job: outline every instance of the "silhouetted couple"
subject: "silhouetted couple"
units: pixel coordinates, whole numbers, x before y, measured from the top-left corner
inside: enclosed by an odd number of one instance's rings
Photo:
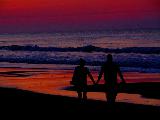
[[[80,58],[79,66],[78,66],[75,68],[71,84],[73,84],[75,87],[78,94],[78,98],[81,100],[87,100],[87,75],[89,76],[92,81],[94,85],[98,84],[101,79],[103,74],[104,74],[104,76],[105,84],[104,84],[106,89],[105,93],[106,93],[107,102],[111,104],[114,103],[117,95],[118,83],[117,79],[117,75],[118,73],[122,81],[122,83],[125,83],[125,81],[119,67],[116,63],[113,62],[113,59],[111,54],[108,54],[107,57],[107,61],[102,65],[100,73],[98,77],[98,78],[97,82],[95,82],[88,68],[86,67],[85,66],[85,60],[81,59]]]

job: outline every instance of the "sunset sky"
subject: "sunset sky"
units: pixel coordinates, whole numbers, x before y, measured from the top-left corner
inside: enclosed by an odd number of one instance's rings
[[[160,28],[160,0],[0,0],[0,33],[11,32],[46,32],[59,31],[88,30],[112,29],[138,28]]]

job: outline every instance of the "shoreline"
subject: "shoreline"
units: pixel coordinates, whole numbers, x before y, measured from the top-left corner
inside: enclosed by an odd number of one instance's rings
[[[0,87],[15,88],[23,90],[27,90],[38,93],[54,95],[70,97],[72,97],[76,98],[77,96],[76,92],[72,90],[67,89],[65,88],[71,87],[70,82],[73,72],[73,70],[54,70],[38,69],[18,68],[0,68]],[[125,92],[121,91],[122,92],[118,94],[117,98],[117,102],[120,103],[122,102],[134,104],[147,105],[160,106],[160,96],[158,92],[160,88],[160,76],[159,74],[151,73],[137,73],[133,72],[131,73],[124,73],[124,75],[127,81],[127,84]],[[106,101],[105,95],[103,91],[103,87],[98,87],[95,92],[92,88],[92,84],[90,80],[87,80],[90,82],[88,83],[91,88],[91,90],[88,94],[88,98],[92,100],[95,100]],[[95,78],[97,78],[97,72],[93,72],[94,79]],[[101,84],[103,83],[103,79],[100,83]]]

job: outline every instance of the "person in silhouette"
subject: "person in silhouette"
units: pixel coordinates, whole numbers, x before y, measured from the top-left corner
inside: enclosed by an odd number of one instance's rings
[[[125,83],[125,81],[119,67],[116,63],[113,62],[113,58],[111,54],[108,54],[107,57],[107,61],[103,64],[105,65],[102,65],[100,73],[98,77],[97,83],[95,84],[98,84],[104,72],[104,76],[105,84],[104,83],[106,90],[105,94],[106,92],[107,103],[112,104],[114,104],[116,99],[118,86],[117,75],[118,73],[122,81],[122,83]]]
[[[82,59],[80,59],[79,66],[78,66],[75,68],[71,83],[71,84],[75,86],[76,90],[77,91],[79,100],[87,100],[87,75],[89,76],[93,83],[94,85],[95,83],[95,82],[88,68],[86,66],[85,68],[86,61]]]

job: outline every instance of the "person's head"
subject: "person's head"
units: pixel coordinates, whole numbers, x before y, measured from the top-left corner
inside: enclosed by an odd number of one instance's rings
[[[113,58],[111,54],[108,54],[107,57],[107,62],[113,62]]]
[[[86,61],[85,60],[81,58],[79,62],[79,65],[83,67],[84,65],[85,67]]]

